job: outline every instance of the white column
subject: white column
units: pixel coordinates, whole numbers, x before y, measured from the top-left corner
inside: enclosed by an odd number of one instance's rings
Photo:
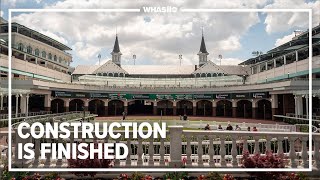
[[[183,126],[171,126],[169,127],[170,137],[170,147],[177,147],[175,148],[170,148],[170,158],[171,160],[169,164],[170,167],[181,167],[182,164],[181,159],[182,150],[181,146],[182,144],[182,140],[181,138]]]
[[[27,94],[26,97],[26,116],[28,116],[29,110],[29,94]]]
[[[47,112],[49,110],[50,112],[51,103],[50,98],[50,94],[45,94],[44,99],[44,107]]]
[[[297,112],[296,110],[296,115],[298,116],[303,115],[303,101],[302,96],[296,96],[296,105],[295,103],[296,108]]]
[[[309,116],[309,95],[307,95],[305,96],[306,100],[306,113],[308,119]]]
[[[2,93],[0,96],[0,110],[3,110],[3,99],[4,97]]]
[[[19,98],[18,100],[19,96],[18,94],[15,95],[16,99],[16,107],[15,114],[16,118],[18,114],[18,110]]]
[[[21,113],[26,113],[26,97],[23,95],[21,95],[20,104]]]
[[[298,51],[295,51],[296,62],[297,60],[298,62]]]

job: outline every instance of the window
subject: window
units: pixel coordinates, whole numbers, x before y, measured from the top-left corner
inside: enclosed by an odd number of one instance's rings
[[[54,55],[54,61],[57,61],[57,57],[58,56]]]
[[[48,59],[52,60],[52,54],[50,52],[48,55]]]
[[[35,49],[35,55],[38,56],[39,56],[39,49]]]
[[[59,58],[59,63],[63,62],[62,61],[62,58],[60,56]]]
[[[29,46],[27,48],[27,53],[33,54],[32,53],[32,48],[33,47]]]
[[[23,51],[24,49],[24,45],[21,43],[19,43],[18,46],[18,50]]]
[[[42,57],[45,58],[46,58],[46,52],[44,51],[42,51]]]

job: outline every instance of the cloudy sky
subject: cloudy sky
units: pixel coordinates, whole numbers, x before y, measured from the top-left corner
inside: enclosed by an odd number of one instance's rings
[[[293,30],[308,30],[308,13],[302,13],[213,13],[184,13],[180,12],[174,13],[119,13],[101,12],[99,13],[19,13],[13,14],[13,20],[49,36],[71,47],[73,56],[73,66],[81,64],[95,64],[99,61],[97,57],[100,53],[103,61],[110,59],[116,32],[118,33],[123,64],[133,64],[132,55],[137,54],[136,64],[179,64],[178,54],[183,54],[182,64],[198,64],[197,54],[199,50],[202,26],[209,55],[209,59],[218,64],[217,58],[220,53],[223,57],[222,64],[237,64],[251,57],[252,50],[265,52],[290,40],[294,35]],[[67,0],[63,1],[49,0],[1,0],[1,16],[8,19],[8,8],[57,8],[61,9],[78,8],[90,8],[94,9],[103,8],[140,8],[144,6],[174,6],[180,8],[279,8],[283,9],[290,8],[313,8],[313,26],[319,25],[320,19],[320,1],[312,0],[251,0],[213,1],[207,0],[203,1],[187,0],[163,0],[159,2],[155,0],[137,0],[117,1],[95,0]]]

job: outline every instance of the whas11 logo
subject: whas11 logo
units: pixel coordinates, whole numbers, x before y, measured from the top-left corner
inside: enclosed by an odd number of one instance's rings
[[[150,6],[146,7],[142,7],[143,11],[146,13],[174,13],[178,11],[178,8],[173,6]]]

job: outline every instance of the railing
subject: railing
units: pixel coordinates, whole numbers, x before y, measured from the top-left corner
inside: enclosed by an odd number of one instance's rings
[[[195,121],[169,120],[160,120],[157,122],[166,122],[166,124],[171,126],[174,125],[180,125],[184,127],[185,128],[200,129],[204,129],[204,128],[208,123],[209,125],[211,130],[218,130],[218,125],[222,125],[220,126],[224,129],[226,129],[227,125],[230,124],[235,128],[235,125],[238,125],[240,127],[241,131],[247,131],[247,128],[250,127],[252,128],[255,127],[260,131],[277,132],[296,132],[296,126],[294,125],[287,125],[273,124],[253,123],[248,123],[244,122],[240,123],[230,122],[224,122],[208,121],[204,121],[200,120]],[[153,120],[143,120],[135,119],[133,120],[126,120],[126,122],[137,122],[138,124],[144,122],[156,122]],[[123,121],[116,120],[112,120],[112,122],[117,122],[121,123]]]
[[[307,119],[310,118],[306,115],[296,115],[293,113],[286,113],[286,116],[291,117],[295,117]],[[312,119],[315,120],[320,120],[320,116],[312,115]]]
[[[128,158],[114,161],[114,168],[125,167],[187,167],[202,168],[241,167],[242,152],[247,151],[251,154],[258,153],[265,154],[268,150],[275,154],[283,154],[287,168],[307,168],[309,164],[308,161],[308,154],[313,153],[312,165],[314,170],[320,170],[320,156],[319,152],[320,142],[320,134],[313,134],[313,152],[309,152],[308,133],[288,132],[249,132],[223,131],[183,130],[183,126],[170,126],[167,135],[167,139],[154,139],[152,138],[144,140],[140,138],[136,139],[121,139],[113,140],[108,137],[104,139],[98,139],[99,142],[111,143],[122,142],[128,145],[129,151]],[[72,132],[69,139],[21,139],[14,131],[15,136],[13,144],[13,157],[15,165],[26,168],[31,167],[48,167],[52,168],[56,167],[63,168],[68,166],[67,160],[50,160],[51,154],[47,153],[47,159],[40,160],[40,145],[44,142],[68,142],[72,143],[77,142],[84,141],[88,142],[88,139],[75,139]],[[27,143],[30,142],[35,142],[35,159],[29,163],[21,161],[15,159],[18,152],[14,150],[18,143]],[[186,160],[184,164],[182,158]],[[119,132],[123,135],[123,131]]]
[[[20,113],[16,114],[12,113],[11,117],[14,118],[24,117],[33,116],[44,115],[53,113],[50,111],[39,111],[41,112],[36,112]],[[8,119],[9,115],[8,117],[8,114],[0,114],[0,119]]]
[[[286,116],[280,115],[274,115],[274,117],[281,118],[282,118],[283,122],[290,124],[309,124],[309,119],[302,115],[295,117],[297,116],[292,116],[292,114],[287,113]],[[314,119],[314,115],[312,118],[312,125],[318,128],[320,127],[320,120],[318,119]]]
[[[77,118],[81,116],[83,116],[84,112],[82,111],[73,111],[69,112],[60,113],[50,114],[38,115],[34,116],[22,117],[12,118],[11,121],[12,125],[18,124],[20,122],[25,121],[29,122],[38,121],[48,120],[49,118],[53,118],[55,119],[63,117],[61,116],[72,115],[78,115],[75,117],[69,117],[72,118]],[[8,119],[0,119],[0,128],[3,127],[8,127]],[[91,114],[90,113],[89,111],[85,111],[85,115],[87,116]],[[66,118],[68,117],[64,117],[62,118]]]

